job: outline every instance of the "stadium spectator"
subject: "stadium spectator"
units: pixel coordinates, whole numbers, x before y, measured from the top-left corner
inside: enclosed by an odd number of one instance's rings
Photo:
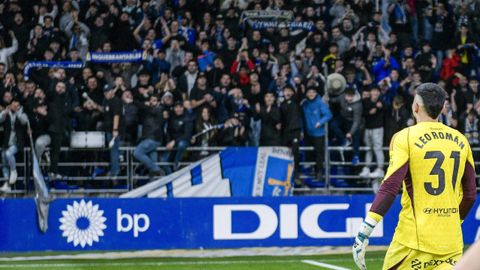
[[[138,129],[140,117],[140,111],[138,107],[134,101],[131,91],[126,90],[123,91],[121,96],[125,117],[125,133],[124,142],[130,145],[134,145],[137,141],[138,133]]]
[[[3,127],[2,158],[2,171],[5,178],[9,180],[0,188],[3,192],[9,191],[11,186],[15,184],[18,175],[16,165],[16,160],[15,156],[19,150],[24,148],[25,143],[26,127],[28,120],[28,116],[24,113],[19,101],[14,99],[0,114],[0,123],[3,123]]]
[[[67,117],[72,109],[66,101],[66,86],[64,82],[58,81],[55,85],[54,89],[48,90],[46,94],[47,105],[49,109],[49,122],[48,131],[51,138],[51,154],[50,175],[50,179],[61,179],[62,177],[58,169],[58,163],[60,155],[60,148],[65,138],[68,124]]]
[[[264,107],[259,102],[255,106],[254,119],[260,119],[261,123],[259,143],[260,146],[276,146],[281,145],[281,139],[278,135],[281,130],[281,117],[279,109],[275,103],[275,95],[271,92],[266,92],[264,99]]]
[[[148,49],[150,50],[147,50],[147,59],[144,64],[145,72],[147,72],[149,76],[150,74],[152,79],[148,81],[153,85],[155,85],[159,80],[159,74],[166,73],[170,71],[171,67],[170,63],[166,60],[166,55],[164,50],[163,49],[155,51],[155,53],[152,49]]]
[[[78,15],[79,17],[78,11],[70,11],[71,21],[67,23],[64,30],[68,41],[68,50],[74,49],[78,50],[79,54],[80,54],[81,58],[86,58],[85,57],[88,52],[88,48],[89,44],[88,41],[90,33],[90,28],[84,23],[79,21]]]
[[[32,135],[35,142],[35,153],[37,156],[38,160],[42,160],[42,156],[51,142],[51,138],[47,131],[49,126],[47,104],[40,100],[33,106],[33,114],[30,119],[30,123],[32,131]],[[47,162],[50,162],[50,158],[46,158]]]
[[[182,66],[185,60],[185,51],[181,49],[178,40],[175,39],[170,42],[170,46],[166,51],[166,61],[170,63],[171,67],[170,68],[170,72],[171,72],[177,68],[177,67]]]
[[[251,108],[248,100],[244,98],[243,91],[239,88],[233,88],[228,94],[225,101],[225,105],[229,119],[235,119],[232,124],[233,128],[227,130],[226,136],[224,139],[224,145],[245,146],[247,141],[249,129]]]
[[[173,114],[169,118],[167,125],[166,142],[166,149],[171,152],[167,152],[162,156],[162,161],[168,161],[172,158],[174,164],[173,169],[174,171],[178,169],[180,165],[179,164],[187,147],[189,146],[193,130],[193,125],[192,121],[191,108],[185,108],[182,102],[176,102],[173,108]],[[169,166],[164,169],[167,174],[173,171]]]
[[[138,74],[138,80],[135,87],[132,90],[135,99],[141,102],[149,101],[148,100],[149,96],[153,94],[154,90],[154,88],[150,81],[151,77],[150,73],[146,70],[141,70]]]
[[[213,67],[206,73],[207,77],[207,81],[209,85],[210,88],[213,88],[219,85],[221,79],[224,74],[227,74],[227,70],[224,63],[223,59],[220,57],[216,57],[213,63]]]
[[[389,23],[392,28],[393,32],[397,34],[400,44],[403,45],[409,41],[409,35],[411,32],[410,22],[411,6],[407,4],[407,1],[391,1],[387,9],[389,14]]]
[[[198,68],[197,64],[195,60],[189,60],[187,65],[187,69],[184,74],[181,75],[178,80],[178,88],[182,94],[184,100],[190,98],[191,91],[195,84],[197,79],[198,72]]]
[[[195,122],[194,130],[195,134],[190,141],[191,145],[200,146],[206,148],[213,146],[217,146],[218,135],[218,131],[219,127],[215,118],[213,117],[211,108],[207,106],[204,106],[199,109],[199,116]],[[199,152],[197,158],[202,158],[207,156],[211,153],[206,149]]]
[[[115,94],[114,88],[113,88],[108,85],[106,85],[103,90],[105,99],[103,105],[99,109],[104,113],[103,126],[103,130],[106,134],[106,138],[108,145],[110,149],[110,170],[108,174],[110,176],[114,179],[117,177],[120,172],[119,158],[120,154],[119,148],[124,132],[124,115],[122,101]]]
[[[373,159],[373,154],[375,155],[376,169],[371,173],[368,165],[364,167],[359,175],[363,177],[380,178],[384,176],[383,166],[384,168],[384,154],[382,149],[383,145],[384,131],[384,118],[385,105],[380,99],[380,90],[376,87],[372,87],[369,92],[369,96],[363,99],[363,113],[365,120],[364,143],[368,148],[366,154],[365,161],[367,164],[371,164]]]
[[[7,71],[9,67],[8,62],[8,58],[16,52],[17,52],[18,48],[18,41],[13,31],[9,31],[9,35],[10,35],[12,41],[12,45],[10,47],[6,47],[5,45],[5,41],[3,40],[0,41],[0,63],[6,64],[5,65]]]
[[[199,65],[199,70],[202,72],[208,71],[213,68],[213,64],[216,54],[211,51],[210,50],[210,46],[208,41],[204,40],[201,44],[201,48],[202,54],[197,57],[197,61]]]
[[[383,58],[380,59],[373,67],[373,71],[375,78],[375,82],[378,83],[390,75],[390,74],[394,69],[398,70],[400,67],[397,61],[391,54],[391,48],[386,47],[382,46],[382,50]]]
[[[303,104],[303,112],[305,117],[306,129],[306,134],[308,135],[312,142],[311,142],[314,147],[316,164],[316,179],[322,179],[322,171],[324,167],[323,165],[325,153],[325,124],[333,117],[327,105],[321,98],[318,94],[316,89],[312,88],[308,88],[306,95],[306,100]]]
[[[431,44],[427,41],[425,41],[422,46],[421,48],[421,52],[416,55],[415,59],[416,71],[417,69],[420,73],[421,78],[425,81],[429,81],[431,80],[431,76],[433,76],[433,71],[437,66],[437,59],[435,55],[434,55],[432,51]]]
[[[260,132],[261,124],[258,118],[251,117],[253,113],[253,111],[257,104],[261,103],[264,95],[261,90],[261,86],[258,80],[258,74],[253,71],[250,75],[250,84],[247,88],[245,92],[245,96],[248,102],[248,105],[252,107],[249,109],[250,118],[249,116],[250,121],[249,126],[248,143],[247,141],[248,146],[255,146],[255,147],[259,145],[260,137]]]
[[[197,77],[197,81],[195,85],[191,90],[189,97],[191,104],[192,108],[196,111],[201,106],[207,106],[213,109],[217,107],[217,103],[214,97],[214,94],[207,84],[207,79],[206,75],[202,72],[200,72]]]
[[[408,109],[406,107],[405,101],[403,97],[399,95],[395,96],[391,105],[386,105],[385,114],[384,112],[385,117],[384,134],[384,139],[383,141],[385,146],[388,146],[394,134],[406,127],[410,116]]]
[[[160,102],[158,97],[154,95],[150,96],[149,101],[144,104],[140,102],[136,102],[136,105],[140,108],[143,119],[142,139],[135,149],[134,154],[135,158],[141,162],[149,171],[151,177],[164,175],[166,173],[156,164],[158,160],[157,148],[162,146],[164,136],[163,132],[165,120],[164,117],[164,109]]]
[[[465,23],[461,23],[460,28],[457,33],[455,39],[455,44],[457,48],[458,53],[460,57],[460,69],[462,74],[466,76],[472,75],[478,67],[474,67],[475,51],[478,50],[477,46],[467,24]]]
[[[92,100],[86,100],[82,105],[81,111],[77,115],[78,124],[75,130],[82,131],[94,131],[100,129],[101,122],[103,118],[103,113],[99,109],[99,105]]]
[[[104,97],[102,93],[102,87],[98,84],[98,80],[95,76],[91,76],[87,79],[86,83],[86,87],[85,92],[82,93],[82,98],[84,95],[83,93],[86,93],[91,100],[98,104],[102,104],[104,99]]]
[[[440,116],[440,122],[444,123],[446,125],[455,128],[459,127],[458,126],[458,118],[456,109],[455,101],[449,101],[447,98],[444,108],[441,113]]]
[[[470,144],[474,147],[479,145],[479,124],[478,117],[475,111],[474,110],[470,110],[466,115],[464,122],[463,133],[468,140]]]
[[[350,46],[350,41],[348,37],[344,36],[339,27],[334,27],[331,32],[332,40],[332,42],[336,43],[338,50],[339,55],[342,55],[347,52]]]
[[[302,118],[301,109],[297,100],[297,96],[292,86],[286,85],[283,90],[284,101],[281,103],[280,107],[281,125],[283,133],[283,138],[282,145],[287,146],[292,148],[294,158],[295,168],[295,182],[298,186],[302,184],[299,178],[300,160],[299,150],[300,142],[303,136],[302,130],[303,126],[302,124],[303,122]]]
[[[330,103],[340,105],[340,113],[334,117],[331,124],[334,135],[341,145],[348,146],[353,144],[353,153],[352,164],[357,165],[360,161],[359,157],[360,137],[360,130],[362,122],[362,104],[360,94],[353,89],[347,88],[344,94],[330,99]]]
[[[242,46],[239,52],[236,59],[234,60],[230,69],[231,74],[238,75],[240,85],[246,85],[250,82],[249,77],[249,72],[253,70],[255,66],[253,62],[249,57],[249,53],[248,53],[247,49],[242,49],[243,47]]]
[[[324,56],[322,60],[323,64],[322,65],[324,74],[328,74],[332,73],[336,71],[336,63],[338,58],[339,60],[339,56],[338,45],[335,43],[330,43],[328,51],[329,53]]]

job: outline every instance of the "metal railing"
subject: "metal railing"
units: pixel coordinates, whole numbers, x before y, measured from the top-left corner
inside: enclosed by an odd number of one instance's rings
[[[45,161],[40,162],[46,181],[51,193],[61,196],[79,196],[84,195],[115,196],[147,183],[149,179],[146,169],[134,158],[133,153],[136,147],[120,147],[121,159],[120,165],[122,173],[113,179],[105,174],[108,170],[109,165],[108,158],[108,149],[82,149],[61,147],[61,160],[58,165],[60,171],[63,176],[57,179],[51,179],[47,173],[48,165]],[[315,163],[309,153],[313,151],[313,147],[300,147],[301,159],[300,166],[302,170],[299,175],[305,184],[294,189],[294,194],[330,194],[354,192],[374,192],[380,179],[367,178],[357,175],[364,166],[375,166],[375,162],[369,164],[362,162],[354,166],[351,162],[349,156],[352,151],[352,147],[329,146],[325,152],[325,161],[322,179],[315,179]],[[31,162],[31,152],[29,148],[25,148],[17,164],[18,178],[16,183],[12,189],[7,195],[13,197],[32,195],[34,187],[32,179]],[[186,166],[197,160],[197,156],[203,151],[213,154],[225,149],[225,147],[189,147],[186,152],[186,161],[180,163],[181,166]],[[388,147],[383,147],[386,160],[384,168],[386,169],[388,164]],[[173,166],[173,162],[156,162],[160,166]],[[161,146],[158,150],[159,157],[168,150]],[[369,149],[366,147],[360,147],[361,155]],[[480,148],[473,148],[473,152],[480,152]],[[480,161],[476,161],[475,165],[480,165]],[[480,179],[480,175],[477,175],[477,180]]]

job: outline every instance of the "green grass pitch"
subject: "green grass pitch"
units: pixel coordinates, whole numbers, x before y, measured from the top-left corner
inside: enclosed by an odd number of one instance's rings
[[[139,270],[148,270],[152,269],[169,270],[188,270],[192,269],[213,270],[284,270],[304,270],[327,269],[341,270],[348,269],[357,269],[353,261],[351,254],[339,254],[335,255],[301,256],[284,256],[238,257],[216,258],[145,258],[105,260],[107,259],[81,259],[69,260],[63,259],[32,261],[0,261],[0,270],[7,269],[23,270],[40,269],[84,270],[88,269],[103,270],[124,270],[128,269]],[[377,270],[382,268],[383,260],[385,252],[379,251],[367,252],[366,261],[368,269]]]

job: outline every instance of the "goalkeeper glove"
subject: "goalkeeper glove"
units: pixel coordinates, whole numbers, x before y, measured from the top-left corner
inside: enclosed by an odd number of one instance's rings
[[[355,239],[352,249],[353,257],[356,264],[361,270],[366,270],[367,268],[365,262],[365,257],[366,249],[369,243],[369,238],[376,224],[376,222],[372,219],[367,217],[365,221],[361,225],[359,232]]]

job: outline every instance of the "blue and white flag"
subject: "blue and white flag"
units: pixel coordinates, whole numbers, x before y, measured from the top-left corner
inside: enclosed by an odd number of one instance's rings
[[[35,188],[35,201],[37,213],[38,223],[39,228],[43,234],[48,230],[48,223],[49,205],[51,201],[45,181],[41,170],[39,164],[35,150],[33,139],[31,133],[29,133],[30,145],[32,149],[32,162],[33,180]],[[28,120],[27,124],[29,130],[31,130],[30,123]]]
[[[292,194],[293,172],[294,172],[293,157],[291,150],[285,147],[261,147],[257,148],[251,147],[234,148],[232,147],[190,165],[170,175],[163,177],[158,180],[124,194],[120,197],[126,198],[145,197],[225,197],[278,196],[288,196]]]
[[[292,21],[294,22],[289,22],[269,21],[256,21],[258,22],[253,22],[251,25],[253,29],[257,29],[276,28],[289,28],[291,31],[301,29],[305,30],[312,31],[314,30],[314,26],[313,22],[306,21],[302,22]]]
[[[61,68],[68,69],[77,68],[82,68],[86,65],[82,62],[78,61],[74,62],[70,61],[30,61],[32,62],[27,62],[27,63],[24,68],[24,76],[26,80],[28,80],[30,73],[31,69],[34,68]]]
[[[313,31],[314,27],[313,22],[305,21],[293,21],[294,15],[292,11],[286,10],[247,10],[242,13],[240,21],[243,23],[248,23],[254,29],[279,28],[289,28],[291,31],[299,29]]]
[[[258,21],[274,21],[272,20],[279,21],[289,21],[293,20],[294,16],[294,15],[293,11],[289,10],[247,10],[242,12],[240,20],[242,23],[246,22],[250,23]]]
[[[132,51],[130,52],[113,52],[109,53],[99,52],[89,52],[86,58],[87,62],[98,63],[109,63],[132,62],[138,62],[143,61],[146,57],[146,53],[143,51]]]
[[[86,57],[86,62],[99,63],[112,63],[135,62],[140,62],[146,59],[146,53],[143,51],[133,51],[129,52],[112,52],[108,53],[98,52],[89,52]],[[84,68],[86,63],[78,61],[76,62],[68,61],[28,61],[24,69],[24,76],[27,81],[28,79],[32,68],[62,68],[66,69],[79,68]]]

